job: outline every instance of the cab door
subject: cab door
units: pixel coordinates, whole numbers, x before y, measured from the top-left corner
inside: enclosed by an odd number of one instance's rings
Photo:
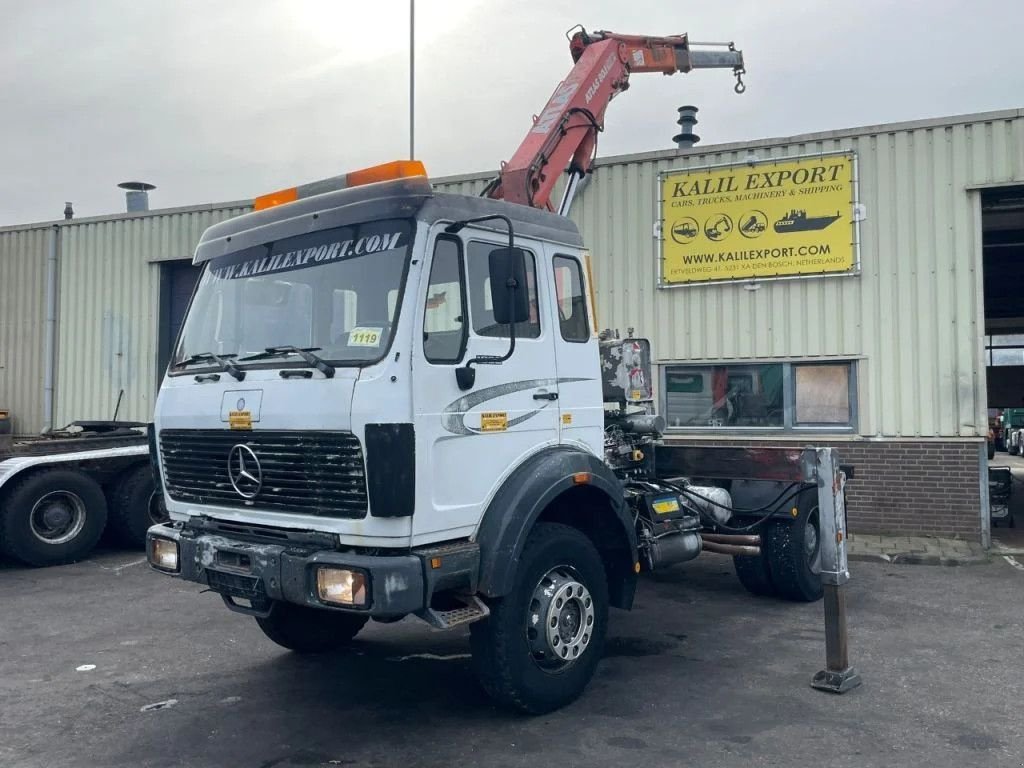
[[[469,389],[459,389],[455,371],[476,356],[502,357],[509,349],[508,327],[495,324],[490,292],[489,253],[508,244],[503,234],[468,227],[452,236],[435,226],[427,243],[428,263],[424,265],[417,300],[417,313],[412,354],[414,415],[417,449],[417,503],[413,523],[413,543],[471,535],[496,488],[526,457],[559,440],[558,388],[548,282],[543,275],[544,253],[538,242],[516,242],[525,250],[530,317],[516,326],[515,350],[509,359],[499,364],[474,364],[475,381]]]
[[[549,243],[546,247],[548,258],[547,278],[550,288],[552,325],[558,381],[560,442],[574,444],[598,456],[603,455],[604,414],[597,333],[593,316],[593,304],[590,300],[592,287],[587,284],[586,254]]]

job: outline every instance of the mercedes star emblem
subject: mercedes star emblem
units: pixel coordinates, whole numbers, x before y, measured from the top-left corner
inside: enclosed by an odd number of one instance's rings
[[[262,485],[262,470],[259,460],[251,448],[244,444],[236,444],[230,451],[228,459],[228,474],[233,487],[239,495],[246,499],[252,499],[260,492]]]

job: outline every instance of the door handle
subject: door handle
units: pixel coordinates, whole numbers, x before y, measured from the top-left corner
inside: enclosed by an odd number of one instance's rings
[[[533,399],[538,400],[543,400],[554,401],[558,399],[558,392],[544,392],[538,392],[533,394]]]

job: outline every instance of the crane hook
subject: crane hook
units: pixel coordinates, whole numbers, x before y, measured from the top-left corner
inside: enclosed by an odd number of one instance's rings
[[[742,77],[745,73],[745,69],[741,67],[734,70],[734,74],[736,78],[736,83],[734,87],[735,93],[740,94],[744,93],[746,89],[746,86],[743,81]]]

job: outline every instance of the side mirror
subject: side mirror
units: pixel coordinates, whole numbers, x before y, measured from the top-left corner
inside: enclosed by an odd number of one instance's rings
[[[496,220],[503,220],[508,230],[508,247],[495,248],[490,251],[488,264],[490,288],[494,320],[496,324],[509,326],[509,349],[503,356],[479,355],[467,361],[465,365],[456,369],[456,377],[459,388],[464,391],[474,387],[476,373],[473,364],[500,364],[509,359],[515,351],[515,324],[529,320],[529,300],[526,278],[526,253],[523,249],[514,247],[514,232],[511,218],[502,214],[494,214],[453,222],[444,229],[448,234],[458,233],[468,224]]]
[[[489,254],[489,278],[494,320],[496,324],[507,325],[529,320],[529,300],[526,275],[526,254],[523,249],[512,247],[494,248]]]

